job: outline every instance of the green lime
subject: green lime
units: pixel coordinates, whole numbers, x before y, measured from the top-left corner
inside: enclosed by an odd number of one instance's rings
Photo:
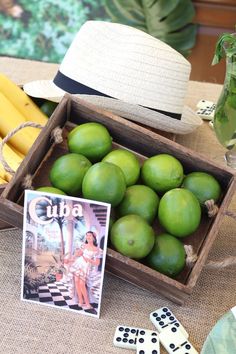
[[[66,194],[74,196],[78,196],[81,192],[82,182],[85,174],[91,165],[91,163],[85,156],[78,154],[73,153],[69,153],[64,155],[60,157],[54,162],[52,166],[49,174],[49,178],[53,187],[57,188],[65,192]]]
[[[116,206],[120,203],[124,196],[126,188],[125,178],[123,173],[121,169],[117,166],[113,164],[106,162],[98,162],[89,168],[84,178],[82,185],[82,189],[83,197],[89,199],[105,202],[111,204],[111,206]]]
[[[45,187],[40,187],[35,190],[45,192],[56,194],[66,195],[66,193],[65,193],[61,190],[57,188],[48,186],[43,186]]]
[[[145,259],[145,263],[150,267],[162,273],[171,277],[175,277],[184,268],[186,255],[183,243],[172,235],[164,233],[156,237],[154,247]]]
[[[118,207],[118,212],[120,216],[131,214],[135,214],[139,215],[144,218],[147,222],[151,224],[156,216],[157,216],[157,212],[159,203],[159,198],[157,194],[149,187],[144,185],[134,185],[127,188],[123,199]]]
[[[138,215],[127,215],[117,220],[113,225],[111,231],[110,239],[112,244],[117,251],[126,256],[130,258],[136,259],[140,259],[146,257],[151,250],[154,244],[155,235],[153,229],[143,218]]]
[[[40,107],[40,108],[43,112],[44,113],[49,117],[50,117],[56,108],[58,104],[58,103],[46,100]]]
[[[139,161],[135,154],[130,151],[122,149],[118,149],[112,151],[106,155],[103,159],[103,161],[112,163],[120,167],[124,174],[126,182],[127,187],[136,183],[139,177],[140,173],[140,166]]]
[[[78,126],[73,129],[68,135],[68,147],[70,152],[81,154],[87,157],[90,161],[95,162],[99,161],[111,150],[112,146],[112,139],[106,127],[99,123],[93,122],[85,123]]]
[[[156,192],[163,193],[169,190],[180,186],[184,177],[182,164],[174,157],[170,155],[166,154],[160,154],[149,158],[145,161],[141,169],[141,176],[144,183],[156,191]]]
[[[185,177],[182,186],[186,189],[190,190],[197,198],[202,206],[206,202],[204,201],[212,199],[216,202],[217,202],[221,194],[221,187],[219,183],[216,179],[216,178],[209,174],[204,172],[192,172]]]
[[[169,191],[164,194],[159,203],[158,216],[160,222],[167,232],[177,237],[184,237],[189,235],[195,231],[198,227],[200,223],[201,219],[201,209],[200,204],[194,194],[190,191],[186,189],[182,188],[177,188]]]

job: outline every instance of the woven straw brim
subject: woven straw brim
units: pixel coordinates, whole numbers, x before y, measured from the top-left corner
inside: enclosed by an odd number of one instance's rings
[[[153,110],[117,99],[107,97],[76,94],[78,97],[120,116],[145,125],[161,130],[177,134],[188,134],[192,132],[202,124],[202,119],[190,108],[184,105],[181,120],[178,120]],[[60,101],[66,92],[56,86],[52,80],[41,80],[30,82],[24,85],[24,90],[29,96],[47,99],[54,102],[60,102]]]

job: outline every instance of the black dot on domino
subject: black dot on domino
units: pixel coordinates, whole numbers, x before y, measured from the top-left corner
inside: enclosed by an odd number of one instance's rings
[[[157,333],[156,332],[152,332],[151,336],[152,335],[153,336],[157,336]]]
[[[124,333],[124,337],[128,337],[129,335],[129,333]]]
[[[135,329],[131,329],[131,333],[136,333],[136,330]]]
[[[171,313],[169,312],[166,313],[167,316],[171,316]]]
[[[168,312],[168,309],[167,308],[163,308],[163,312]]]
[[[156,338],[152,338],[151,342],[152,340],[152,343],[156,343],[157,341],[157,339]]]
[[[123,331],[125,329],[123,327],[119,327],[119,331]]]
[[[153,317],[157,317],[159,315],[157,313],[153,313]]]
[[[145,351],[143,350],[141,350],[137,353],[140,354],[145,354]]]
[[[158,317],[157,316],[156,321],[161,321],[161,319],[162,318]]]
[[[158,353],[155,349],[154,351],[153,349],[152,354],[158,354]]]
[[[125,328],[125,332],[129,332],[131,330],[129,328]]]
[[[142,339],[141,337],[139,340],[140,343],[143,343],[144,341],[143,337]]]
[[[128,341],[127,337],[126,339],[125,337],[123,340],[124,343],[127,343]]]
[[[159,323],[161,326],[165,324],[163,323],[165,322],[161,321]]]
[[[169,318],[171,321],[175,319],[174,316],[170,316]]]
[[[161,318],[164,319],[166,318],[166,315],[161,315]]]
[[[140,333],[141,335],[145,335],[145,331],[143,330],[141,330]]]
[[[133,344],[134,342],[133,338],[132,340],[131,338],[129,341],[130,344]]]
[[[188,343],[185,347],[187,350],[191,349],[191,347]]]
[[[176,327],[172,328],[171,329],[172,332],[176,332],[178,330],[175,328]]]
[[[118,342],[119,342],[123,339],[121,337],[117,337],[116,340]]]
[[[179,327],[179,323],[177,323],[173,324],[177,327]]]
[[[176,348],[175,347],[175,344],[172,343],[168,346],[172,349]]]

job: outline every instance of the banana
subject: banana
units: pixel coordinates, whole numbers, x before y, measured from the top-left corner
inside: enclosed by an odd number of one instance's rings
[[[8,182],[6,181],[2,178],[0,176],[0,184],[4,184]]]
[[[16,172],[16,171],[23,160],[24,159],[20,157],[7,145],[9,144],[4,144],[3,149],[3,157],[4,159],[11,168]],[[0,143],[2,143],[2,139],[0,136]]]
[[[32,121],[40,124],[44,126],[48,122],[48,118],[32,100],[23,90],[8,78],[0,72],[0,90],[5,96],[15,107],[25,118],[28,121]]]
[[[9,100],[0,92],[0,134],[5,137],[5,136],[19,125],[27,121],[26,120],[23,115],[19,112]],[[40,129],[29,127],[26,128],[22,129],[15,134],[9,141],[13,146],[23,154],[26,155],[40,132]]]
[[[5,181],[7,181],[4,183],[10,182],[10,181],[12,177],[12,175],[8,172],[6,172],[1,162],[0,164],[0,178],[4,180]]]
[[[25,155],[23,154],[19,151],[13,146],[8,142],[7,141],[7,145],[21,158],[24,159]]]

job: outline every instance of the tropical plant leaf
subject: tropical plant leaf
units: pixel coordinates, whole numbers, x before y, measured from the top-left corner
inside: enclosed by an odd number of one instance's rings
[[[162,2],[157,0],[152,2],[152,5],[150,0],[145,0],[147,1],[143,1],[143,7],[148,33],[154,36],[158,36],[160,34],[170,33],[180,29],[186,25],[191,22],[194,15],[194,9],[192,5],[191,1],[187,0],[172,1],[177,6],[173,7],[169,7],[165,6],[162,9]]]
[[[140,29],[144,31],[148,31],[147,30],[145,23],[145,16],[141,0],[105,0],[105,9],[108,15],[111,19],[113,22],[117,22],[125,24]]]
[[[179,4],[179,0],[166,1],[166,0],[149,0],[145,1],[141,1],[141,4],[142,2],[144,8],[148,8],[153,11],[157,11],[158,12],[154,15],[157,15],[157,18],[163,19],[164,18],[170,14],[177,6]]]
[[[105,0],[105,8],[112,21],[128,25],[140,29],[165,42],[184,55],[188,55],[191,49],[195,45],[197,26],[191,22],[195,14],[195,10],[191,0],[174,0],[170,1],[162,0]]]
[[[166,42],[172,47],[178,51],[182,54],[187,57],[191,52],[191,48],[193,48],[195,44],[197,32],[197,27],[193,25],[190,25],[185,28],[184,28],[177,32],[169,34],[166,34],[165,39],[166,37]]]

